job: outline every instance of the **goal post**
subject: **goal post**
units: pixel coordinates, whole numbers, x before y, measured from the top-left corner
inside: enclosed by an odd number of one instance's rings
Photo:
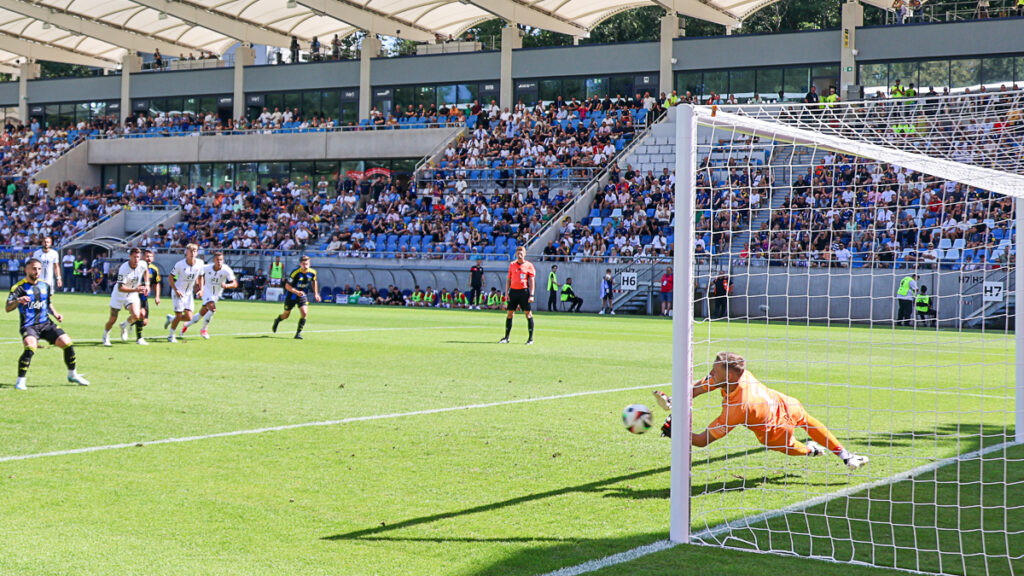
[[[1024,310],[1024,269],[1015,262],[1024,252],[1019,226],[1024,220],[1024,177],[1019,160],[1006,171],[993,168],[1009,157],[1003,146],[1024,150],[1024,112],[992,135],[991,118],[1007,113],[958,104],[956,111],[978,111],[978,118],[959,119],[945,102],[931,110],[890,108],[877,127],[851,104],[839,110],[794,106],[787,112],[685,105],[676,107],[673,333],[670,540],[937,574],[1024,574],[1024,368]],[[760,422],[746,422],[706,448],[691,447],[691,431],[702,431],[723,409],[718,392],[691,399],[692,381],[704,376],[722,350],[741,354],[755,377],[822,423],[840,442],[815,459],[753,431]],[[890,138],[887,122],[909,122],[940,144]],[[806,424],[792,435],[798,448],[813,438]],[[850,453],[870,459],[866,467],[849,468]],[[709,317],[693,312],[706,297]]]

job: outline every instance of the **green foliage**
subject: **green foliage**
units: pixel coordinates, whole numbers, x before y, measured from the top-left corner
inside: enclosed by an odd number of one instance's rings
[[[40,78],[47,78],[78,77],[88,77],[97,75],[98,69],[86,66],[56,62],[42,61],[40,64]]]

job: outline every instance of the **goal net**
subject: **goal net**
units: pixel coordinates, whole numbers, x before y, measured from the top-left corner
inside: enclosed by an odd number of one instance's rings
[[[674,327],[671,540],[937,574],[1024,574],[1024,445],[1024,423],[1016,400],[1024,394],[1018,365],[1015,300],[1021,280],[1016,269],[1018,198],[1024,195],[1020,93],[1005,95],[823,106],[679,107],[677,116],[676,277]]]

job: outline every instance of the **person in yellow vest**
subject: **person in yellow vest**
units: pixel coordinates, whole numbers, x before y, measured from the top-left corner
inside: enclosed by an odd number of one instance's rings
[[[410,302],[411,306],[416,307],[422,306],[423,304],[424,293],[419,286],[415,286],[414,290],[410,296]]]
[[[921,286],[920,291],[915,300],[915,306],[917,314],[917,318],[925,324],[927,324],[929,318],[937,318],[937,313],[932,304],[932,297],[927,294],[927,286]]]
[[[834,107],[836,103],[840,101],[837,91],[835,86],[829,86],[829,94],[824,97],[823,100],[824,104],[827,109],[830,109]]]
[[[549,293],[547,308],[549,312],[553,312],[557,311],[557,307],[559,288],[557,276],[558,265],[553,265],[549,273],[548,278],[547,289]]]
[[[469,307],[469,303],[466,295],[463,291],[456,290],[454,299],[456,307],[464,309]]]
[[[893,86],[890,90],[889,98],[903,98],[905,95],[905,90],[901,83],[901,79],[895,79]]]
[[[1017,15],[1020,16],[1024,17],[1024,0],[1017,0],[1016,8],[1017,10]]]
[[[487,297],[487,309],[496,309],[500,307],[501,301],[501,295],[498,293],[496,288],[492,287],[491,291]]]
[[[915,273],[901,279],[896,296],[898,306],[897,325],[907,325],[913,321],[913,314],[914,302],[918,291],[918,287],[917,283],[918,275]]]
[[[451,308],[451,298],[449,293],[447,289],[443,289],[440,293],[439,302],[439,307],[444,308]]]
[[[433,287],[428,286],[424,294],[423,305],[428,307],[432,307],[436,304],[437,300],[437,295],[432,288]]]
[[[568,312],[580,312],[580,309],[583,303],[583,299],[577,296],[574,291],[572,284],[572,278],[567,278],[565,283],[562,288],[561,297],[562,301],[569,304]]]
[[[277,256],[271,266],[269,275],[271,287],[281,287],[283,283],[283,272],[284,268],[279,255]]]

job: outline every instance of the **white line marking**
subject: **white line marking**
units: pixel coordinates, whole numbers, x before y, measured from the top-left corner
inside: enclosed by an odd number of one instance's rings
[[[429,415],[450,412],[574,398],[588,396],[657,388],[660,385],[644,385],[638,386],[577,392],[559,395],[501,401],[407,412],[353,417],[336,420],[310,422],[200,435],[96,446],[31,454],[6,456],[0,457],[0,463],[5,462],[59,456],[96,452],[143,446],[190,442],[218,438],[258,434],[304,428],[330,426],[367,421],[393,419],[414,416]]]
[[[575,566],[561,569],[547,573],[541,576],[575,576],[596,571],[611,566],[631,561],[642,557],[671,548],[677,544],[666,539],[603,558],[586,562]]]
[[[797,512],[860,492],[892,484],[918,476],[958,462],[977,459],[989,454],[1019,444],[1016,442],[1008,442],[929,463],[875,482],[853,486],[828,494],[823,495],[776,510],[746,517],[706,529],[693,535],[692,540],[707,545],[715,545],[714,541],[707,541],[726,533],[755,524],[761,524],[778,517]],[[627,562],[674,547],[677,544],[666,539],[642,546],[620,553],[541,575],[543,576],[577,576]],[[829,557],[805,556],[805,557],[836,562]],[[754,550],[746,550],[751,552],[770,553],[770,551]]]

